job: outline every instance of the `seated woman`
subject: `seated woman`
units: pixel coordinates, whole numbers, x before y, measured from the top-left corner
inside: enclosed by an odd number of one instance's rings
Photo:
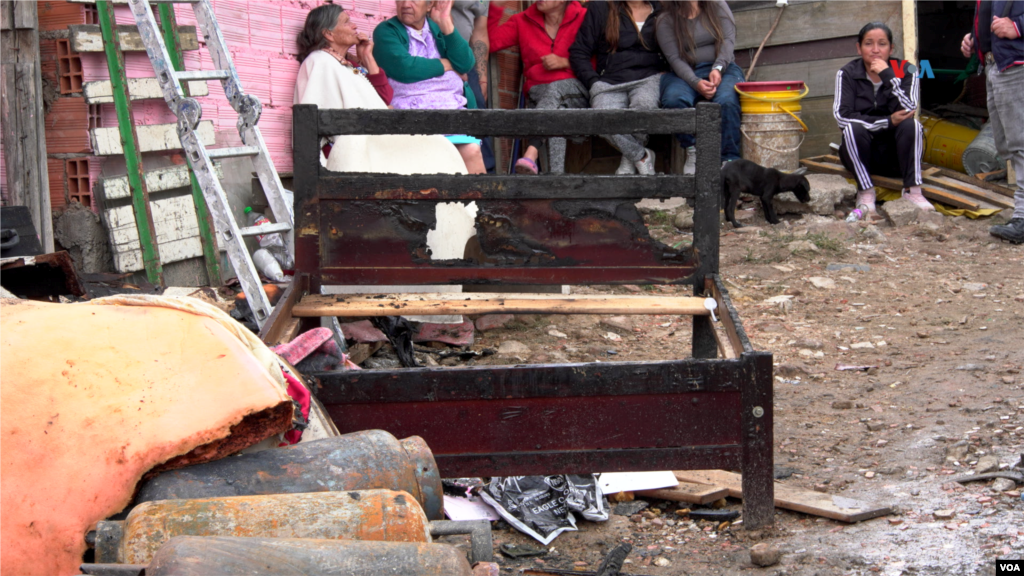
[[[524,11],[514,15],[506,22],[497,27],[504,10],[495,4],[491,4],[488,22],[491,53],[515,46],[521,53],[524,81],[524,90],[528,96],[528,107],[538,109],[556,109],[587,108],[589,104],[589,91],[574,75],[569,64],[569,50],[584,19],[585,10],[577,1],[539,0]],[[530,138],[525,154],[516,162],[515,171],[521,174],[537,174],[539,151],[544,142],[544,138]],[[558,174],[564,173],[566,146],[565,138],[553,137],[548,139],[548,157],[551,173]]]
[[[312,10],[307,16],[304,27],[298,38],[300,67],[294,97],[294,104],[314,104],[321,108],[344,109],[358,108],[371,109],[385,109],[393,93],[384,71],[379,68],[372,54],[373,43],[364,34],[358,34],[347,13],[337,4],[326,4]],[[409,174],[424,173],[466,173],[465,165],[456,148],[441,136],[380,135],[376,136],[350,135],[327,138],[332,147],[325,146],[327,168],[336,171],[379,172]],[[355,46],[356,60],[352,61],[349,52]]]
[[[662,5],[657,1],[629,0],[610,0],[588,3],[587,13],[570,50],[570,65],[577,78],[588,88],[592,109],[659,109],[659,89],[660,77],[667,67],[658,47],[655,35],[655,20]],[[647,135],[628,134],[602,136],[624,155],[616,174],[655,174],[654,153],[645,147]],[[590,60],[596,56],[596,69]]]
[[[663,108],[690,108],[700,101],[711,101],[721,105],[721,155],[724,162],[740,158],[740,107],[738,95],[733,87],[744,80],[744,72],[734,63],[735,23],[731,10],[723,0],[685,0],[665,3],[665,10],[657,21],[657,40],[673,72],[661,78],[661,104]],[[694,135],[680,133],[677,138],[686,151],[683,174],[693,174],[695,170]]]
[[[908,64],[903,79],[897,78],[889,63],[892,47],[892,32],[883,22],[872,22],[860,29],[856,46],[860,56],[837,71],[833,111],[843,135],[839,153],[843,164],[856,178],[858,185],[857,206],[865,205],[870,212],[874,212],[876,195],[871,174],[903,177],[903,197],[924,210],[935,210],[922,194],[921,160],[923,152],[923,129],[913,116],[918,105],[919,86],[915,68]]]
[[[452,0],[400,0],[396,2],[398,15],[380,24],[373,32],[374,42],[373,55],[388,72],[394,94],[391,104],[394,109],[463,109],[476,106],[463,78],[474,66],[475,58],[467,42],[456,31],[451,16]],[[481,174],[486,172],[480,147],[480,140],[469,136],[455,135],[447,137],[458,149],[470,174]]]

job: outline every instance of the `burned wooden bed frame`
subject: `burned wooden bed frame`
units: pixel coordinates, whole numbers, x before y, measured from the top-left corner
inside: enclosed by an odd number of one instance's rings
[[[742,470],[745,527],[754,528],[773,523],[773,355],[753,350],[719,276],[720,114],[717,104],[700,104],[696,109],[647,111],[571,110],[487,110],[459,111],[327,110],[304,104],[293,108],[296,276],[260,336],[273,343],[297,317],[343,316],[347,298],[318,296],[321,285],[524,284],[693,284],[695,296],[716,299],[718,323],[705,310],[693,313],[692,358],[650,362],[616,362],[348,371],[315,374],[319,397],[342,433],[378,427],[400,437],[418,435],[428,441],[443,477],[492,476],[714,468]],[[584,136],[616,133],[695,134],[697,154],[696,175],[618,176],[572,175],[509,176],[414,175],[334,173],[321,166],[319,137],[329,135],[443,133],[507,136]],[[434,227],[437,202],[477,202],[476,245],[460,260],[430,260],[425,234]],[[694,245],[675,249],[651,238],[635,205],[643,198],[695,198]],[[626,314],[663,313],[653,306],[624,310]],[[502,310],[502,295],[493,295],[494,310]],[[573,296],[543,296],[573,302]]]

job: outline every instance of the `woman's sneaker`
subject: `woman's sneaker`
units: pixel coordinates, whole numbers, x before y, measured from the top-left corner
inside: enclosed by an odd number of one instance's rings
[[[907,189],[903,191],[902,197],[906,199],[922,210],[927,211],[934,211],[935,209],[933,205],[927,200],[919,190]]]
[[[695,175],[695,169],[696,151],[694,146],[690,146],[685,149],[686,154],[683,169],[683,175]]]
[[[637,171],[640,175],[656,175],[655,164],[655,153],[651,150],[645,148],[646,155],[641,160],[636,162],[635,164]]]
[[[876,213],[876,194],[874,189],[858,191],[855,205],[858,206],[865,205],[870,213]]]
[[[519,174],[536,175],[540,172],[536,162],[527,157],[523,157],[518,159],[515,165],[515,173]]]
[[[615,172],[616,175],[631,175],[637,173],[636,167],[633,162],[623,155],[620,164],[618,168]]]

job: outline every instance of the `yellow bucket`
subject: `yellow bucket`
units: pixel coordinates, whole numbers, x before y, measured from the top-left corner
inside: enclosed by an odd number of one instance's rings
[[[800,101],[809,91],[803,82],[747,82],[737,84],[735,89],[740,96],[741,113],[742,157],[763,166],[783,170],[796,170],[799,166],[799,151],[808,128],[800,118],[801,106]]]
[[[963,162],[963,156],[966,149],[975,139],[980,131],[945,120],[921,114],[920,119],[923,126],[925,142],[925,149],[922,157],[925,162],[941,166],[962,172],[966,172]]]
[[[806,125],[797,115],[802,109],[800,102],[809,92],[809,88],[802,82],[745,82],[736,84],[735,90],[740,96],[741,114],[776,114],[783,113],[788,114],[799,123],[805,133],[808,129]],[[793,90],[795,86],[803,90]]]

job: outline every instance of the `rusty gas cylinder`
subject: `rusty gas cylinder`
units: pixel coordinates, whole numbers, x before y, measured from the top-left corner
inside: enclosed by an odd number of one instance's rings
[[[464,555],[453,546],[441,544],[294,539],[180,536],[172,539],[158,550],[146,570],[146,576],[207,576],[211,574],[222,574],[320,576],[375,576],[383,574],[399,574],[407,576],[469,576],[473,574]]]
[[[117,551],[117,563],[146,564],[162,545],[174,536],[225,536],[283,538],[339,539],[430,543],[429,523],[418,503],[406,492],[383,490],[366,490],[345,492],[326,492],[147,502],[135,507],[123,522],[121,539]]]
[[[268,494],[380,489],[403,490],[411,494],[421,505],[430,520],[443,520],[443,500],[440,476],[430,449],[420,437],[413,436],[400,441],[386,431],[368,430],[335,437],[233,457],[162,473],[144,483],[135,502],[174,499],[186,499]]]

